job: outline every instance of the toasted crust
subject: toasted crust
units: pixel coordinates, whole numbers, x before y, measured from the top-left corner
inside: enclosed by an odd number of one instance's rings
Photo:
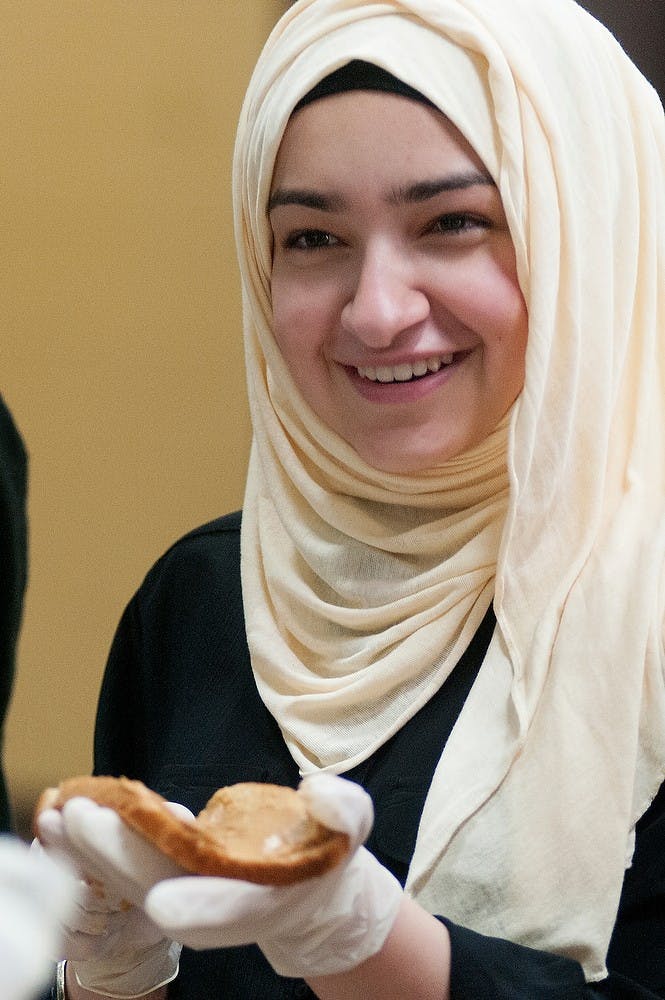
[[[242,783],[219,789],[194,821],[188,822],[173,813],[163,798],[139,781],[124,778],[83,776],[66,779],[56,788],[47,788],[36,803],[35,818],[46,808],[60,809],[72,797],[82,796],[115,810],[126,823],[189,873],[237,878],[261,884],[284,885],[324,873],[340,862],[349,850],[348,836],[322,826],[308,814],[300,797],[290,788],[270,784]]]

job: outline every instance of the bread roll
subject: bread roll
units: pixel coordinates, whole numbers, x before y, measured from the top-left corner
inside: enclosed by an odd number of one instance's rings
[[[178,864],[187,873],[234,878],[269,885],[284,885],[322,874],[338,864],[348,852],[349,840],[345,834],[326,828],[308,814],[300,796],[291,788],[271,784],[242,783],[220,788],[194,820],[188,821],[174,814],[163,798],[139,781],[125,778],[81,776],[65,780],[56,788],[45,789],[37,803],[35,817],[46,808],[60,809],[68,799],[81,795],[116,811],[123,821]]]

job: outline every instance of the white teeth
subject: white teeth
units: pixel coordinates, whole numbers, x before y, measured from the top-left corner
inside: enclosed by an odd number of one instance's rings
[[[404,382],[409,380],[415,376],[420,377],[428,373],[437,373],[442,367],[452,363],[454,354],[451,352],[444,355],[431,357],[424,361],[420,361],[413,364],[402,364],[391,367],[386,366],[374,367],[358,367],[357,371],[360,376],[372,381],[377,381],[381,383]]]

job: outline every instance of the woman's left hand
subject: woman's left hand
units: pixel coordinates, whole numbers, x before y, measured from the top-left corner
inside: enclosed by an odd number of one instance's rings
[[[182,877],[165,881],[150,890],[144,904],[149,917],[169,936],[197,950],[257,943],[277,973],[289,977],[313,978],[347,971],[380,951],[394,923],[404,895],[398,880],[361,845],[371,829],[373,814],[371,799],[359,786],[334,775],[318,774],[305,778],[297,792],[306,797],[309,812],[327,826],[347,833],[352,845],[347,859],[327,874],[288,886],[263,886],[231,879],[202,877]]]

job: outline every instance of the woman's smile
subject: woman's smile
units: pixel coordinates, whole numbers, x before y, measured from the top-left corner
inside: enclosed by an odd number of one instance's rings
[[[516,275],[514,250],[498,190],[480,159],[459,132],[436,110],[393,93],[357,92],[326,97],[295,112],[287,126],[276,161],[269,210],[274,239],[272,281],[273,327],[277,342],[299,391],[315,413],[377,470],[412,473],[433,469],[479,442],[493,430],[522,389],[527,331],[526,308]]]
[[[436,390],[449,379],[468,356],[469,351],[458,351],[430,357],[425,360],[410,363],[406,362],[390,366],[383,364],[376,366],[348,367],[348,374],[358,393],[365,399],[378,404],[388,405],[409,404]]]
[[[406,382],[423,378],[436,373],[443,367],[451,365],[455,357],[454,352],[449,352],[439,357],[433,356],[423,361],[401,363],[393,366],[381,365],[375,368],[370,366],[357,369],[359,375],[373,381],[377,381],[381,383]]]

